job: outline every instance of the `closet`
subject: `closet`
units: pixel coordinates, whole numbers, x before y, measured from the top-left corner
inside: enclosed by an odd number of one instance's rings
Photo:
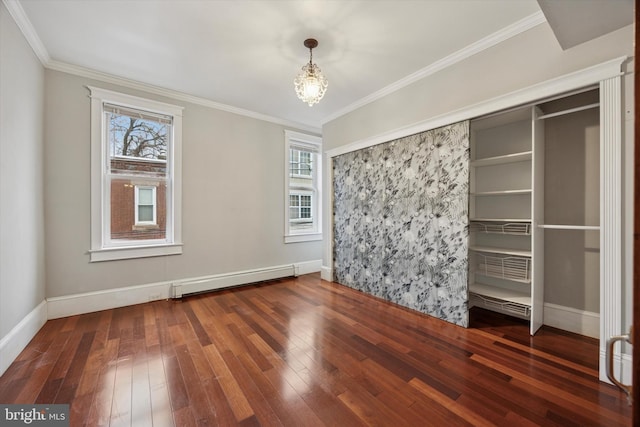
[[[333,160],[333,249],[334,281],[406,307],[464,327],[468,327],[468,206],[469,122],[464,121],[400,138],[337,156]]]
[[[530,330],[533,335],[545,321],[545,308],[577,312],[597,312],[599,305],[600,262],[599,239],[599,164],[599,90],[593,89],[563,96],[473,120],[470,125],[469,214],[469,304],[530,320]]]

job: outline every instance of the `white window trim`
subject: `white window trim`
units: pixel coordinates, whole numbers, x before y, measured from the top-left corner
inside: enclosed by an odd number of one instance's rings
[[[285,221],[284,228],[285,232],[284,239],[285,243],[292,243],[322,240],[322,215],[321,204],[322,196],[321,187],[322,181],[321,177],[322,165],[322,139],[316,136],[285,130],[285,192],[284,203]],[[289,194],[291,190],[298,192],[310,192],[312,195],[312,216],[314,223],[314,227],[311,231],[295,232],[290,231]],[[313,183],[310,188],[295,188],[291,186],[290,179],[290,150],[295,147],[315,152],[315,162],[312,173]],[[308,176],[302,176],[301,177],[308,178]]]
[[[89,86],[91,102],[91,235],[90,262],[182,254],[182,212],[181,208],[182,194],[182,115],[183,107],[111,91]],[[167,181],[167,189],[166,196],[172,209],[167,210],[167,226],[168,240],[151,240],[144,242],[129,242],[120,246],[109,246],[104,244],[109,242],[106,225],[110,218],[109,206],[104,201],[106,181],[106,172],[108,157],[108,149],[103,142],[105,126],[103,108],[103,103],[110,103],[171,116],[173,117],[171,146],[169,146],[171,162],[171,180]]]
[[[134,209],[135,225],[157,225],[157,186],[135,185],[134,200]],[[139,218],[139,190],[152,190],[152,221],[140,221]]]

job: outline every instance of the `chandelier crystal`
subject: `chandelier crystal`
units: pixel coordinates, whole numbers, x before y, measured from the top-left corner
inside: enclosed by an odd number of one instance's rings
[[[304,41],[304,46],[310,49],[310,61],[302,67],[301,71],[296,77],[294,82],[296,93],[299,99],[311,106],[319,102],[323,97],[328,86],[328,82],[318,66],[312,62],[312,49],[318,46],[318,42],[314,39],[308,39]]]

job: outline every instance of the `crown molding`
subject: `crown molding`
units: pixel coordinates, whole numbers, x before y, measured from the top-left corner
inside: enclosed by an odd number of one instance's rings
[[[37,57],[44,66],[51,60],[49,54],[34,28],[27,16],[21,4],[18,0],[2,0],[3,3],[16,24],[21,31]]]
[[[54,60],[50,60],[45,66],[48,69],[62,72],[96,80],[150,93],[170,98],[240,115],[296,129],[319,134],[321,133],[321,129],[308,124],[291,121],[268,115],[232,106],[182,92],[153,85],[117,76],[87,68]]]
[[[178,91],[164,88],[75,65],[58,61],[52,59],[26,14],[19,0],[1,0],[41,63],[45,68],[105,82],[162,96],[240,115],[247,117],[317,134],[321,134],[321,128],[309,124],[296,122],[224,104]]]
[[[27,40],[36,55],[45,68],[88,78],[94,79],[175,99],[264,121],[321,135],[321,127],[292,121],[232,106],[182,92],[153,85],[117,76],[68,63],[52,60],[49,54],[23,9],[20,0],[1,0]],[[406,77],[371,94],[324,118],[320,124],[323,125],[344,115],[401,89],[411,84],[519,34],[545,22],[546,18],[543,13],[539,11],[453,53]]]
[[[545,22],[546,18],[542,12],[538,11],[492,34],[469,45],[433,63],[428,66],[409,75],[347,106],[324,118],[322,122],[323,125],[342,116],[388,95],[426,77],[453,65],[526,31]]]
[[[455,110],[451,111],[405,126],[362,139],[325,151],[325,156],[332,158],[350,152],[370,147],[382,143],[465,120],[481,117],[518,106],[523,106],[567,92],[580,89],[623,74],[622,67],[630,58],[626,56],[622,56],[563,75],[508,93]]]

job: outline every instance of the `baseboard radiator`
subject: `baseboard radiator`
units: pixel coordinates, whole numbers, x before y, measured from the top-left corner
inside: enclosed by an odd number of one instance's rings
[[[171,293],[171,298],[181,298],[186,295],[221,289],[276,279],[288,277],[298,276],[299,270],[295,264],[287,265],[230,273],[197,278],[193,278],[182,281],[177,281],[172,284]]]

